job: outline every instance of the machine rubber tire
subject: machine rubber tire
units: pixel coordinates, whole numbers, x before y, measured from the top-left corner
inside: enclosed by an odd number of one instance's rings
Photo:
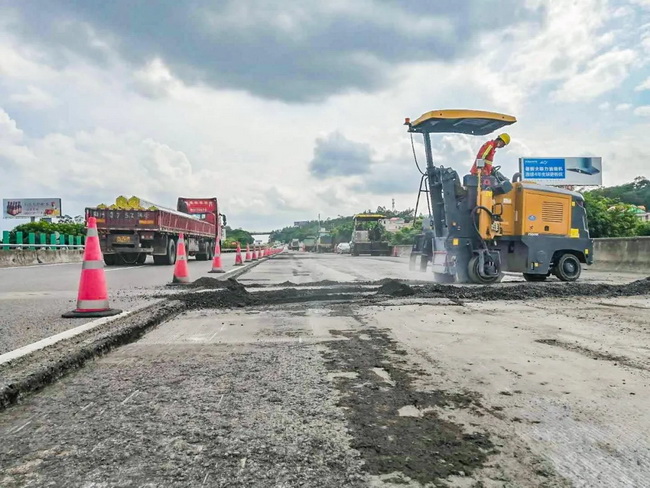
[[[105,265],[108,266],[114,266],[116,263],[116,255],[114,254],[105,254],[103,257]]]
[[[503,273],[491,278],[485,278],[481,276],[478,272],[479,256],[476,255],[471,258],[468,265],[468,275],[472,283],[481,284],[485,285],[500,282],[503,278]]]
[[[209,257],[208,253],[200,253],[195,255],[195,259],[198,261],[206,261],[210,258]]]
[[[443,273],[437,273],[433,272],[434,282],[441,284],[448,284],[455,283],[456,280],[454,275],[447,274]]]
[[[422,272],[426,272],[428,264],[429,259],[428,256],[423,254],[420,258],[420,264],[419,271]]]
[[[548,275],[539,274],[535,274],[523,273],[523,276],[526,281],[531,282],[542,282],[546,280],[548,276]]]
[[[581,273],[581,264],[579,260],[575,255],[568,253],[562,255],[555,266],[554,265],[553,274],[562,281],[567,281],[569,282],[576,281],[579,277]]]
[[[147,254],[145,253],[140,253],[137,258],[136,263],[139,264],[144,264],[147,258]]]
[[[355,246],[352,246],[350,252],[351,256],[359,256],[359,252],[356,250]]]

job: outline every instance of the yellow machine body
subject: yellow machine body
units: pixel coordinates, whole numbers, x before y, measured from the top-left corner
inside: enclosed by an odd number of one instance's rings
[[[524,182],[513,183],[513,188],[510,192],[495,197],[493,211],[496,215],[500,215],[501,236],[549,235],[569,237],[573,237],[571,229],[579,226],[572,224],[572,208],[575,204],[570,193],[560,189]]]

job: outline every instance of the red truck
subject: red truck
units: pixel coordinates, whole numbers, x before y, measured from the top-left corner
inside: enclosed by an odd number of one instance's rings
[[[106,265],[131,264],[144,264],[147,255],[152,255],[155,264],[173,265],[176,260],[176,251],[179,234],[184,233],[186,249],[189,255],[204,261],[212,259],[214,254],[215,242],[222,239],[222,225],[226,226],[226,217],[219,212],[217,198],[181,198],[177,202],[177,211],[161,208],[146,210],[121,210],[105,208],[86,208],[86,218],[96,217],[101,248]]]

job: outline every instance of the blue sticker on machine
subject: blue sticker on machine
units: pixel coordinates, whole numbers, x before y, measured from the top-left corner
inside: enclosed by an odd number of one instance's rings
[[[529,215],[528,218],[528,220],[533,221],[537,220],[536,219],[536,216],[534,215]]]
[[[562,179],[566,177],[566,165],[565,158],[522,158],[523,179]]]

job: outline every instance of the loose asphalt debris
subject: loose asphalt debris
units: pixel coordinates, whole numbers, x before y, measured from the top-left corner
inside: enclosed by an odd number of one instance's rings
[[[279,290],[259,291],[251,294],[245,286],[234,279],[222,280],[211,278],[201,278],[187,288],[203,288],[203,290],[181,292],[172,296],[163,295],[159,297],[182,301],[188,309],[213,308],[236,308],[249,306],[272,305],[318,301],[357,301],[371,305],[382,302],[387,297],[445,298],[454,301],[464,300],[481,301],[504,300],[509,301],[548,298],[611,297],[634,296],[650,294],[650,277],[626,284],[618,285],[583,283],[535,283],[482,286],[469,285],[415,284],[398,280],[388,279],[372,282],[351,283],[326,281],[317,289],[302,289],[297,285]],[[320,286],[315,283],[309,283],[310,287]]]
[[[479,432],[466,433],[460,425],[440,418],[435,407],[469,407],[477,401],[475,393],[452,394],[439,390],[425,392],[416,390],[413,383],[417,373],[400,367],[399,357],[406,356],[406,351],[399,349],[396,341],[390,339],[386,332],[375,329],[364,329],[362,338],[358,332],[329,332],[348,340],[331,341],[328,345],[329,351],[325,353],[326,365],[343,393],[338,405],[344,408],[353,440],[351,445],[363,455],[366,470],[372,475],[386,475],[397,472],[423,484],[439,482],[452,475],[467,476],[483,466],[489,454],[495,452],[494,446],[486,434]],[[405,479],[391,479],[395,483],[406,483]]]

